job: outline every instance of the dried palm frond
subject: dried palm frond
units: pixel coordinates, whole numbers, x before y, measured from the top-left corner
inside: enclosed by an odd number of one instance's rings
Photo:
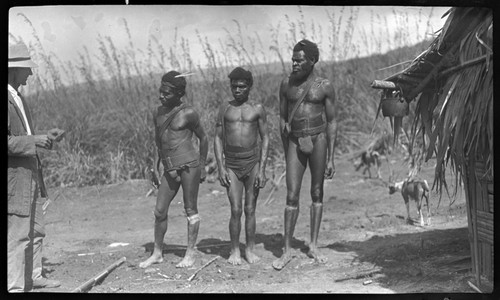
[[[460,7],[450,9],[446,22],[438,37],[432,42],[428,49],[415,58],[406,69],[385,79],[385,81],[391,81],[401,88],[402,95],[408,101],[417,101],[410,131],[411,141],[408,147],[408,160],[411,175],[417,172],[421,163],[435,155],[436,159],[435,177],[433,187],[441,195],[444,187],[448,193],[445,171],[449,164],[456,175],[455,193],[463,180],[472,173],[476,161],[486,161],[486,176],[493,178],[493,70],[490,65],[492,63],[493,23],[492,11],[488,8],[476,7]],[[393,129],[396,136],[401,127],[400,120],[394,120]],[[467,168],[470,174],[465,174]]]
[[[460,69],[443,80],[438,97],[433,98],[428,94],[423,93],[420,97],[416,110],[412,132],[416,133],[420,127],[422,135],[430,132],[430,142],[427,146],[427,160],[435,153],[437,162],[435,172],[435,180],[433,186],[441,194],[443,186],[447,189],[445,174],[446,165],[451,164],[452,170],[456,175],[455,193],[461,179],[469,174],[464,174],[466,166],[473,167],[473,163],[477,160],[485,160],[488,167],[487,173],[493,177],[493,116],[492,112],[493,92],[493,71],[489,66],[489,58],[483,61]],[[465,8],[452,11],[440,36],[437,46],[449,43],[459,43],[460,47],[454,55],[461,64],[487,54],[491,51],[492,16],[491,11],[484,9],[477,9]],[[467,14],[470,20],[470,14],[479,14],[475,17],[476,23],[471,32],[460,32],[464,19]],[[435,120],[432,116],[433,112],[437,116]],[[461,38],[456,41],[452,38]]]

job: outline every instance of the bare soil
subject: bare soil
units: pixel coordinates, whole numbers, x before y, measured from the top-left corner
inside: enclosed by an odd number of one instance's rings
[[[367,177],[354,170],[352,163],[346,160],[336,160],[337,172],[333,180],[325,182],[323,219],[319,239],[321,250],[328,258],[327,264],[316,263],[305,255],[309,238],[309,175],[306,171],[301,194],[301,206],[293,243],[297,256],[281,271],[274,270],[270,264],[283,252],[283,217],[286,189],[283,182],[266,204],[271,188],[269,183],[261,192],[257,209],[257,223],[256,252],[261,258],[260,262],[250,265],[245,262],[239,267],[226,263],[229,256],[229,237],[228,226],[230,211],[225,191],[218,182],[201,184],[199,195],[199,211],[202,218],[197,247],[197,261],[191,269],[175,269],[185,252],[187,222],[183,212],[181,191],[173,201],[169,213],[169,225],[164,244],[164,262],[143,270],[137,266],[149,256],[153,247],[153,233],[155,193],[145,196],[152,187],[147,180],[135,180],[114,185],[79,188],[56,188],[48,190],[53,201],[47,208],[44,259],[46,277],[61,280],[62,286],[56,289],[39,289],[34,292],[70,292],[98,274],[120,258],[126,257],[126,261],[92,287],[88,293],[362,293],[475,293],[466,282],[472,279],[464,192],[459,192],[453,205],[445,193],[438,208],[438,196],[431,191],[432,226],[418,226],[415,204],[411,203],[411,211],[415,224],[405,224],[406,210],[400,193],[390,195],[383,181]],[[421,174],[432,186],[434,161],[430,161],[423,169]],[[187,280],[197,269],[217,255],[222,256],[198,273],[192,281]],[[405,167],[393,160],[392,165],[396,173],[405,174]],[[382,176],[387,179],[388,173],[387,165],[382,165]],[[244,254],[244,227],[242,227],[241,246]]]

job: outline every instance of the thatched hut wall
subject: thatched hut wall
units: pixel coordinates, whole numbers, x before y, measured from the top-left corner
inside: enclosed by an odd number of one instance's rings
[[[427,50],[420,55],[404,70],[384,80],[393,82],[400,98],[406,102],[417,101],[412,130],[412,136],[420,132],[429,142],[424,146],[427,153],[425,160],[435,156],[437,162],[433,187],[441,194],[446,186],[445,169],[450,166],[456,175],[456,186],[460,186],[459,181],[463,182],[465,188],[468,213],[469,236],[471,247],[472,264],[478,285],[485,280],[489,283],[493,282],[493,262],[494,258],[493,227],[494,198],[493,183],[494,174],[493,165],[493,24],[492,10],[480,7],[451,8],[443,29]]]

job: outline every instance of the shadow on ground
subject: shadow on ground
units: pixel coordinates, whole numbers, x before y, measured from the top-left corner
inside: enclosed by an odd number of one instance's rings
[[[186,245],[170,244],[166,245],[168,244],[163,243],[162,247],[163,251],[162,250],[163,255],[170,254],[175,254],[173,255],[183,258],[186,250]],[[144,251],[150,254],[147,255],[151,255],[154,249],[154,245],[153,241],[148,243],[142,245],[143,248],[144,246]]]
[[[356,254],[355,264],[365,264],[370,267],[365,273],[366,278],[377,276],[377,280],[381,285],[397,292],[407,292],[410,285],[428,292],[443,292],[438,290],[432,291],[433,282],[450,281],[450,291],[445,292],[453,292],[453,284],[458,284],[457,280],[465,280],[465,277],[470,275],[471,267],[470,251],[468,238],[468,229],[464,227],[455,229],[435,230],[413,233],[398,234],[386,236],[374,236],[365,241],[356,241],[338,242],[327,245],[325,248],[340,252],[352,252]],[[358,272],[359,277],[352,273],[354,279],[363,278],[363,272]]]
[[[284,245],[284,237],[281,233],[271,234],[266,234],[256,233],[256,243],[257,245],[262,243],[264,245],[264,249],[270,252],[277,258],[281,257],[283,255]],[[297,250],[297,249],[306,254],[308,248],[306,244],[303,240],[299,240],[293,237],[291,245],[293,249]]]
[[[229,258],[231,248],[229,240],[223,240],[215,238],[207,238],[199,241],[196,246],[200,252],[211,255],[219,255],[224,258]],[[282,234],[266,234],[256,233],[255,240],[256,246],[262,243],[264,249],[272,253],[276,258],[281,257],[283,253],[284,241]],[[292,248],[297,249],[305,253],[306,253],[308,249],[306,243],[293,237],[292,242]],[[246,245],[240,242],[239,246],[241,253],[244,253]]]

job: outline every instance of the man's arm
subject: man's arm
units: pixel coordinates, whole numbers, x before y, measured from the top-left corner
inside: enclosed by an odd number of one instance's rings
[[[161,144],[160,146],[161,141],[158,136],[158,129],[156,125],[157,111],[158,110],[154,110],[152,114],[153,116],[154,135],[156,148],[152,151],[156,151],[156,155],[155,155],[153,160],[154,166],[153,166],[155,174],[159,180],[160,181],[161,181],[160,172],[160,165],[161,157],[160,150]]]
[[[335,150],[335,146],[337,135],[337,126],[336,115],[337,111],[335,106],[336,104],[335,91],[333,86],[330,81],[324,80],[322,84],[325,92],[325,110],[327,122],[326,136],[328,145],[327,158],[327,163],[326,178],[329,179],[333,178],[335,171],[334,154]]]
[[[223,104],[220,109],[216,123],[214,143],[214,153],[216,160],[218,168],[219,179],[222,186],[229,187],[230,182],[228,176],[226,169],[223,163],[223,128],[222,124],[223,120],[222,111],[225,104]]]
[[[261,150],[260,165],[259,173],[258,177],[258,181],[256,184],[258,188],[263,188],[266,183],[265,170],[267,161],[269,141],[269,136],[267,126],[267,115],[265,109],[260,103],[257,107],[258,113],[259,114],[258,125],[259,132],[262,142]]]
[[[208,152],[208,138],[204,131],[204,130],[200,123],[200,117],[193,109],[190,115],[190,121],[192,129],[195,134],[199,140],[199,149],[200,161],[200,165],[202,172],[201,180],[203,181],[206,177],[205,166],[206,161]]]
[[[11,122],[10,109],[9,107],[8,120],[8,156],[37,156],[37,147],[48,149],[51,147],[51,142],[47,135],[29,135],[15,136],[11,134]]]
[[[285,162],[286,160],[288,149],[288,137],[286,132],[285,131],[285,125],[288,120],[288,102],[286,96],[286,91],[288,83],[287,78],[283,79],[280,86],[279,95],[279,99],[280,103],[279,107],[280,111],[280,132],[281,138],[283,145],[285,158]]]

